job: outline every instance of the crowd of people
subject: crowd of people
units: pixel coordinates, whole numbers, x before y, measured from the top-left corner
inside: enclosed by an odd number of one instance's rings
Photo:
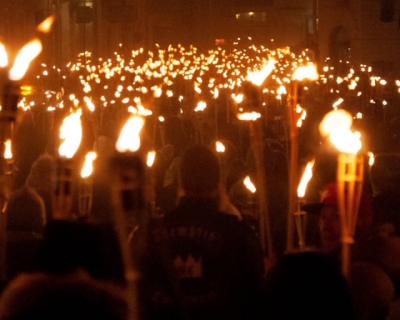
[[[77,221],[57,220],[52,217],[51,188],[55,164],[50,155],[41,156],[34,164],[24,186],[11,195],[7,209],[7,262],[5,287],[0,304],[0,319],[72,318],[126,319],[132,317],[143,319],[194,319],[219,318],[250,319],[254,318],[287,319],[297,316],[312,319],[398,319],[399,306],[396,298],[399,271],[397,261],[400,240],[397,236],[397,223],[388,215],[385,221],[375,219],[375,213],[384,209],[379,198],[372,198],[366,187],[361,202],[351,276],[347,281],[340,272],[340,255],[341,239],[336,186],[333,182],[324,186],[319,201],[304,205],[310,219],[308,239],[310,246],[305,250],[277,254],[273,261],[265,259],[257,226],[250,211],[243,213],[234,205],[236,198],[228,196],[223,186],[223,165],[215,152],[204,146],[197,145],[187,148],[177,159],[177,186],[161,185],[156,199],[169,196],[160,203],[169,202],[167,209],[159,205],[156,212],[133,210],[128,218],[129,244],[135,275],[127,275],[118,235],[113,224],[112,204],[108,202],[107,178],[101,177],[107,171],[98,160],[99,177],[94,184],[94,206],[91,216]],[[160,158],[157,171],[165,179],[167,174]],[[127,294],[133,282],[135,289],[133,295]]]
[[[321,68],[319,82],[301,85],[298,114],[300,162],[315,156],[314,174],[301,209],[306,213],[306,247],[287,251],[288,161],[290,143],[287,96],[292,84],[291,73],[301,64],[310,62],[307,51],[295,54],[287,48],[274,50],[253,46],[246,49],[219,49],[200,54],[196,48],[170,47],[166,50],[132,51],[126,58],[117,52],[112,58],[95,60],[89,53],[83,53],[77,61],[62,69],[43,65],[35,83],[36,93],[19,101],[20,114],[14,142],[14,186],[4,209],[5,234],[0,236],[0,243],[6,243],[5,257],[1,257],[2,293],[0,300],[0,319],[72,318],[81,319],[272,319],[400,319],[400,222],[398,215],[400,205],[397,199],[397,154],[381,154],[396,149],[397,128],[387,116],[398,112],[385,106],[398,100],[399,82],[372,75],[370,67],[362,65],[356,68],[341,62],[336,69],[328,59]],[[357,224],[350,276],[345,278],[341,271],[341,236],[336,179],[337,155],[328,144],[321,144],[316,124],[333,103],[336,108],[343,103],[352,113],[376,154],[365,176]],[[68,109],[80,110],[85,134],[77,159],[82,158],[82,151],[95,149],[97,153],[93,178],[92,208],[86,216],[79,215],[79,188],[74,189],[72,211],[76,213],[62,219],[54,213],[54,184],[57,166],[55,128]],[[124,194],[123,227],[117,220],[112,177],[116,164],[111,160],[115,154],[114,141],[119,124],[129,113],[148,118],[142,136],[143,146],[129,165],[135,168],[133,188],[138,192]],[[257,169],[253,138],[249,124],[237,119],[238,112],[255,110],[260,112],[265,178]],[[247,175],[257,186],[265,181],[267,210],[270,216],[272,245],[267,246],[259,221],[259,190],[249,190],[242,182]],[[272,68],[263,90],[246,81],[249,68],[266,66]],[[146,149],[155,149],[157,156],[152,169],[145,169],[144,156]],[[216,139],[224,150],[216,150]]]

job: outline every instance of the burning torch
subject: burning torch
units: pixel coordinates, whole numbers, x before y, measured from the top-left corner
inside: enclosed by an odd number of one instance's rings
[[[362,147],[361,137],[360,133],[352,131],[352,124],[353,118],[347,111],[341,110],[333,110],[327,114],[321,123],[320,130],[322,135],[328,137],[331,143],[336,147],[339,152],[337,177],[339,209],[341,227],[342,249],[342,269],[343,273],[346,277],[350,277],[351,263],[351,248],[354,243],[354,238],[363,185],[364,165],[364,161],[363,156],[359,153]]]
[[[17,115],[18,103],[20,96],[20,82],[25,76],[31,64],[40,54],[43,48],[42,41],[43,35],[49,33],[54,22],[54,16],[50,16],[41,23],[37,28],[37,36],[24,45],[18,53],[11,68],[8,70],[6,69],[10,62],[6,47],[3,43],[0,42],[0,80],[1,84],[0,88],[2,96],[0,118],[1,138],[3,142],[11,138]]]
[[[17,118],[18,104],[21,92],[21,81],[25,76],[31,64],[40,54],[43,48],[41,39],[43,35],[49,33],[54,22],[54,16],[50,16],[41,23],[37,28],[38,35],[33,39],[24,45],[15,57],[13,64],[10,69],[7,69],[10,63],[6,47],[3,43],[0,42],[0,88],[1,92],[0,123],[0,143],[4,145],[3,159],[8,165],[0,167],[7,170],[12,160],[11,151],[11,146],[15,124]]]
[[[91,212],[93,199],[93,162],[96,160],[97,156],[96,152],[91,151],[86,154],[84,164],[81,171],[81,177],[79,189],[79,216],[82,218],[88,218]]]
[[[295,213],[295,221],[298,238],[299,246],[300,250],[304,250],[306,244],[305,240],[306,228],[306,213],[303,211],[301,209],[302,202],[306,194],[308,184],[312,178],[315,160],[311,160],[313,161],[308,162],[306,166],[303,174],[298,186],[297,192],[298,202],[297,209]]]
[[[49,24],[45,27],[40,24],[37,30],[38,36],[23,46],[15,58],[11,68],[7,69],[10,62],[6,47],[3,43],[0,42],[0,93],[1,97],[0,114],[0,143],[3,147],[0,169],[0,202],[1,213],[3,213],[7,202],[11,187],[11,177],[13,162],[12,151],[11,149],[18,108],[18,102],[20,98],[20,82],[24,77],[31,63],[42,52],[42,43],[40,39],[40,34],[48,33],[51,29],[52,23],[46,23]],[[4,279],[6,274],[5,267],[6,227],[5,214],[0,214],[0,224],[1,228],[0,235],[0,276]]]
[[[290,128],[290,154],[289,177],[289,205],[287,227],[287,251],[290,252],[293,248],[293,240],[294,232],[293,228],[294,226],[293,215],[296,211],[296,191],[298,168],[298,135],[299,121],[301,118],[301,111],[299,114],[299,109],[302,110],[301,106],[302,100],[302,82],[307,81],[314,81],[318,79],[318,72],[315,65],[312,63],[306,64],[308,65],[298,67],[293,74],[290,92],[288,96],[288,100]]]
[[[274,250],[269,211],[268,210],[267,188],[264,153],[264,142],[262,122],[258,120],[263,116],[260,112],[262,108],[262,92],[261,88],[270,74],[273,72],[276,62],[273,58],[265,62],[261,70],[248,72],[244,89],[246,94],[239,100],[241,104],[245,97],[248,108],[254,109],[246,112],[240,112],[237,116],[239,120],[248,122],[250,127],[251,140],[256,164],[258,188],[259,214],[260,235],[264,252],[268,252],[269,258],[274,259]]]
[[[128,285],[128,296],[130,303],[130,311],[132,320],[137,318],[137,300],[136,283],[138,275],[132,259],[132,253],[129,244],[129,233],[134,227],[135,219],[139,219],[143,217],[143,213],[145,209],[145,167],[144,162],[140,153],[141,141],[140,135],[146,121],[140,116],[132,115],[123,126],[116,144],[117,154],[111,159],[110,166],[110,171],[112,174],[112,196],[115,209],[114,214],[116,229],[118,233],[125,267],[125,275]],[[149,158],[148,165],[153,163]]]
[[[78,110],[65,117],[60,128],[59,136],[62,141],[59,147],[56,168],[56,176],[55,191],[53,199],[53,208],[54,218],[63,219],[73,219],[72,210],[73,187],[74,167],[74,163],[73,158],[80,145],[82,137],[82,127],[81,120],[82,110],[78,108]]]
[[[147,189],[148,198],[152,214],[155,215],[156,211],[156,205],[155,186],[155,182],[154,169],[153,167],[156,160],[156,158],[157,154],[155,150],[152,150],[147,153],[146,161],[147,171]]]
[[[246,196],[246,205],[249,209],[251,213],[251,214],[254,218],[256,215],[257,208],[257,204],[255,195],[257,191],[257,189],[250,176],[248,174],[243,180],[242,182],[248,193]]]
[[[133,115],[128,119],[121,132],[116,145],[117,152],[116,156],[112,159],[111,165],[111,169],[114,173],[115,178],[113,182],[114,192],[114,204],[120,213],[123,212],[129,220],[129,224],[133,226],[134,213],[145,208],[145,204],[144,189],[145,171],[144,163],[141,155],[139,152],[141,144],[140,134],[144,126],[145,121],[142,117]]]

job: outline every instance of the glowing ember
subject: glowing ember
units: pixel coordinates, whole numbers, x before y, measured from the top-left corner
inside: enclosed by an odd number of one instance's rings
[[[317,69],[315,64],[311,63],[306,64],[308,65],[298,67],[295,71],[293,75],[293,80],[302,81],[306,80],[310,80],[315,81],[313,80],[318,80],[319,77]]]
[[[207,107],[207,103],[203,101],[202,101],[198,102],[198,103],[195,109],[193,110],[196,112],[203,112]]]
[[[154,151],[150,151],[147,153],[147,157],[146,164],[148,168],[151,168],[154,164],[156,157],[156,151],[152,150]]]
[[[7,67],[8,63],[8,56],[5,45],[4,44],[0,42],[0,68],[4,68]]]
[[[11,160],[13,158],[12,147],[12,143],[11,139],[7,139],[4,143],[4,159],[9,160]]]
[[[241,113],[237,116],[239,120],[244,121],[255,121],[261,118],[261,114],[257,112],[244,112],[246,113]]]
[[[93,173],[93,163],[95,159],[96,161],[97,156],[96,152],[92,151],[91,151],[87,153],[85,157],[85,161],[81,171],[81,178],[85,179],[90,177]]]
[[[42,22],[38,25],[37,30],[40,32],[44,33],[48,33],[50,32],[53,25],[55,21],[55,16],[53,15],[47,18]]]
[[[249,72],[246,78],[246,80],[252,83],[257,86],[261,86],[272,72],[274,69],[277,62],[277,61],[276,61],[272,59],[265,63],[262,69],[258,71],[253,71]]]
[[[257,190],[255,186],[250,177],[251,176],[246,176],[243,181],[244,186],[252,193],[256,193]]]
[[[140,134],[144,126],[145,121],[142,117],[136,116],[131,116],[127,121],[123,127],[121,131],[118,139],[116,144],[116,148],[118,152],[135,152],[139,150],[141,145],[141,141]]]
[[[58,152],[60,156],[69,159],[73,158],[80,145],[82,137],[82,129],[81,118],[82,112],[80,108],[76,112],[72,113],[65,118],[64,119],[62,124],[60,128],[59,138],[63,141],[60,146]]]
[[[224,144],[221,142],[220,141],[216,141],[215,146],[217,154],[218,153],[224,153],[226,149]]]
[[[313,169],[315,162],[315,160],[311,160],[313,161],[308,162],[306,166],[303,174],[299,184],[298,186],[297,193],[298,198],[304,198],[306,193],[307,187],[309,183],[312,178],[313,174]]]
[[[26,73],[32,61],[41,53],[42,49],[42,42],[38,39],[34,39],[26,44],[20,51],[17,56],[11,69],[9,74],[9,78],[14,81],[18,81],[22,79]]]

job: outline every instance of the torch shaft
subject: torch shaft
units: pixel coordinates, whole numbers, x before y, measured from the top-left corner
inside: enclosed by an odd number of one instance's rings
[[[264,153],[263,133],[261,125],[263,125],[259,121],[250,123],[250,129],[252,137],[251,141],[252,141],[256,165],[257,173],[258,188],[259,210],[259,221],[261,241],[262,247],[264,251],[270,259],[273,259],[275,254],[274,249],[270,218],[268,206],[266,175]]]
[[[351,267],[351,247],[354,241],[359,206],[361,198],[363,183],[364,162],[362,156],[347,154],[340,154],[338,164],[338,189],[339,209],[341,225],[342,239],[342,270],[344,275],[348,278],[350,277]]]
[[[344,242],[342,245],[342,272],[346,279],[350,279],[351,273],[351,252],[352,244],[347,242],[348,243]]]
[[[142,180],[138,178],[136,170],[144,170],[142,164],[141,158],[135,156],[116,157],[112,163],[115,174],[113,175],[112,194],[113,198],[115,226],[118,234],[125,272],[125,277],[127,282],[129,315],[129,320],[135,320],[139,318],[138,313],[138,300],[137,285],[138,275],[137,268],[134,262],[132,249],[129,240],[129,233],[131,225],[127,218],[128,215],[144,213],[138,211],[144,210],[142,202],[135,197],[143,197],[141,190],[138,195],[136,194],[143,184]],[[141,169],[134,168],[140,164]]]
[[[93,197],[93,184],[91,179],[89,178],[88,178],[81,181],[79,191],[79,211],[80,217],[85,218],[86,218],[90,215],[92,207]]]
[[[129,320],[134,320],[138,319],[138,296],[136,287],[138,275],[135,268],[130,247],[128,240],[129,237],[128,226],[120,197],[121,195],[121,190],[117,185],[113,190],[114,198],[114,204],[116,205],[116,209],[114,215],[116,227],[117,232],[122,253],[123,262],[125,271],[125,276],[127,283],[127,292],[129,312]]]
[[[73,186],[73,164],[70,159],[66,159],[60,158],[58,160],[57,167],[56,182],[54,195],[53,202],[53,214],[55,219],[72,219],[72,208]]]
[[[296,211],[296,190],[298,170],[298,131],[296,117],[296,107],[298,103],[298,93],[299,89],[297,81],[293,81],[291,89],[291,93],[289,97],[289,109],[290,143],[290,150],[289,173],[289,205],[287,219],[287,251],[289,252],[293,250],[294,242],[293,240],[294,236],[294,219],[293,215]]]
[[[20,87],[18,82],[8,80],[8,76],[6,70],[4,69],[0,71],[0,78],[2,94],[1,101],[2,107],[0,113],[0,139],[2,155],[0,161],[0,242],[0,276],[2,280],[6,280],[7,274],[6,248],[7,246],[7,224],[6,209],[9,197],[12,187],[12,169],[13,163],[12,159],[4,159],[4,153],[5,143],[8,139],[12,140],[14,132],[18,111],[18,101],[20,97]]]
[[[1,159],[1,164],[2,166],[0,176],[0,226],[1,230],[0,235],[0,245],[1,243],[0,252],[0,279],[4,281],[7,280],[7,220],[6,209],[9,197],[11,190],[11,173],[7,167],[7,163],[5,159]]]
[[[306,213],[299,210],[295,213],[295,222],[297,233],[298,238],[298,242],[300,250],[303,250],[305,247],[305,221],[306,215],[305,217]]]

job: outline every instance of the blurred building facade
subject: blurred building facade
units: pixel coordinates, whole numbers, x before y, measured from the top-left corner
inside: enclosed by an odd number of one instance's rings
[[[55,62],[66,61],[79,52],[86,50],[90,50],[102,55],[110,54],[121,42],[128,47],[157,43],[162,45],[181,43],[209,47],[215,44],[217,39],[220,43],[230,44],[238,37],[244,39],[251,37],[253,42],[271,45],[270,39],[274,39],[274,46],[284,46],[289,45],[296,48],[310,47],[323,57],[327,56],[344,60],[350,58],[372,64],[383,71],[400,70],[398,59],[400,52],[400,0],[217,0],[22,0],[7,1],[0,6],[0,32],[12,46],[17,47],[31,36],[35,25],[48,14],[55,13],[58,17],[58,23],[49,41],[46,52],[50,61]]]
[[[350,57],[356,61],[370,63],[377,69],[384,72],[396,72],[400,71],[400,62],[398,58],[400,54],[400,0],[319,0],[319,31],[318,33],[321,56],[330,56],[337,59],[346,59]]]

